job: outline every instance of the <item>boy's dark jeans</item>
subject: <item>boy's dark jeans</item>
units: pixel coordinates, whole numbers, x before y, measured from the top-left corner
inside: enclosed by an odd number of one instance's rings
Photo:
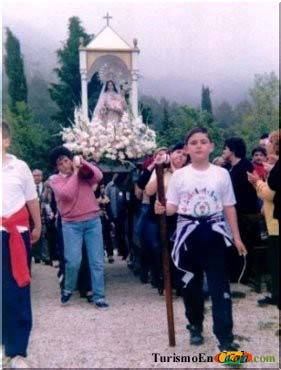
[[[211,225],[202,223],[189,236],[187,242],[188,251],[185,255],[187,269],[195,274],[193,277],[182,291],[185,308],[186,316],[190,324],[195,326],[200,329],[203,327],[204,313],[203,276],[203,271],[206,271],[208,286],[212,302],[213,331],[220,343],[230,342],[234,340],[232,332],[233,327],[232,314],[232,306],[227,267],[226,246],[223,237],[219,234],[211,229]]]

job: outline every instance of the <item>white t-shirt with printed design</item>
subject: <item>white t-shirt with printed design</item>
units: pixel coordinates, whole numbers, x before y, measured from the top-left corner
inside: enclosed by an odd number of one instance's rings
[[[194,217],[207,217],[214,214],[223,212],[223,207],[234,205],[236,201],[232,185],[230,176],[227,170],[221,167],[212,164],[205,170],[195,170],[191,164],[187,166],[175,171],[170,181],[166,197],[168,202],[178,207],[177,213]]]

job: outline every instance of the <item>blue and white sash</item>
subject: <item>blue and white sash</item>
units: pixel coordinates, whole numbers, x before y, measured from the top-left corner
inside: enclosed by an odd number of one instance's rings
[[[196,218],[191,216],[187,216],[181,215],[178,216],[177,225],[176,231],[171,240],[175,242],[172,251],[171,256],[174,263],[177,268],[185,273],[182,279],[186,286],[191,279],[194,275],[191,271],[186,270],[184,266],[180,266],[180,255],[183,247],[186,252],[188,249],[188,237],[197,227],[202,222],[206,223],[211,224],[212,230],[220,234],[224,237],[225,244],[229,247],[233,244],[230,236],[227,232],[226,224],[222,213],[218,213],[207,217]]]

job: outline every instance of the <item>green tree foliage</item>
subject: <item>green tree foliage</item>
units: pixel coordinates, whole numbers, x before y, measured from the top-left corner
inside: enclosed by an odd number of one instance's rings
[[[59,67],[54,70],[56,72],[59,82],[51,84],[51,88],[49,89],[52,100],[57,104],[59,111],[52,117],[60,123],[65,126],[69,125],[74,120],[74,110],[75,106],[80,106],[81,102],[81,83],[79,67],[79,51],[80,39],[83,38],[85,45],[89,43],[92,36],[86,33],[78,17],[72,17],[69,19],[68,34],[68,38],[61,49],[60,48],[57,52]],[[98,97],[101,86],[95,74],[88,87],[89,101],[89,107],[93,106]]]
[[[217,122],[220,127],[226,129],[231,129],[231,126],[234,124],[235,120],[233,109],[231,105],[228,102],[224,101],[215,109],[214,116],[214,118]]]
[[[166,129],[163,133],[159,139],[160,144],[170,145],[175,143],[179,141],[184,141],[186,135],[188,131],[194,127],[199,125],[200,118],[201,118],[199,110],[192,107],[188,105],[184,105],[179,107],[174,114],[170,116],[170,126],[166,128]]]
[[[178,106],[176,110],[170,116],[170,120],[169,127],[167,127],[165,131],[157,134],[158,141],[158,145],[163,145],[168,146],[174,144],[179,141],[184,141],[187,133],[196,126],[205,127],[207,128],[215,144],[214,156],[218,155],[221,151],[223,143],[223,130],[219,128],[216,122],[210,122],[210,117],[208,112],[197,109],[188,105]]]
[[[168,129],[171,125],[172,124],[171,117],[176,113],[177,109],[177,105],[174,103],[172,103],[172,104],[165,99],[166,98],[161,98],[160,101],[160,106],[163,114],[162,117],[161,126],[159,131],[160,135]]]
[[[9,101],[8,99],[9,108],[13,111],[15,111],[18,102],[23,102],[27,103],[27,86],[26,79],[24,71],[24,66],[23,59],[21,53],[20,45],[19,41],[10,30],[8,27],[6,30],[6,40],[5,44],[6,54],[4,58],[4,62],[6,74],[8,78],[8,89]]]
[[[50,95],[48,89],[49,85],[39,71],[31,76],[28,80],[28,101],[29,105],[33,112],[35,121],[41,122],[45,127],[55,125],[55,123],[51,120],[51,116],[55,114],[57,110],[55,103],[51,100]],[[56,124],[57,128],[59,126]]]
[[[158,132],[161,128],[161,124],[163,119],[163,111],[161,106],[158,100],[151,96],[144,95],[140,97],[139,104],[139,111],[143,118],[143,122],[150,124],[152,128]]]
[[[8,78],[5,72],[5,70],[3,70],[2,73],[2,106],[7,106],[9,102],[8,91],[8,82],[9,84]]]
[[[221,151],[224,138],[223,129],[218,126],[217,122],[210,121],[210,116],[208,112],[197,109],[189,105],[183,105],[181,106],[175,103],[168,102],[165,98],[161,98],[159,102],[154,98],[147,96],[142,96],[140,100],[143,107],[145,107],[145,111],[151,113],[153,120],[151,127],[157,132],[157,145],[162,146],[168,146],[174,144],[179,141],[184,141],[188,131],[197,126],[204,126],[208,129],[216,145],[214,155],[218,155]],[[151,123],[144,119],[144,122]]]
[[[188,131],[196,126],[202,126],[207,128],[215,144],[214,156],[220,155],[222,151],[224,139],[233,136],[239,136],[245,139],[249,153],[259,143],[259,138],[263,133],[272,131],[278,127],[279,108],[278,107],[278,80],[276,74],[272,73],[255,76],[254,85],[249,91],[249,99],[241,101],[233,108],[228,102],[224,102],[215,109],[214,118],[210,114],[212,105],[210,101],[210,93],[209,89],[204,87],[204,95],[202,90],[202,110],[186,105],[179,106],[162,99],[158,102],[154,97],[144,96],[140,99],[147,111],[152,112],[153,121],[151,125],[157,132],[157,145],[169,145],[184,139]]]
[[[153,97],[144,95],[140,97],[139,106],[139,111],[143,118],[143,122],[147,123],[155,130],[160,133],[166,130],[166,129],[170,123],[170,116],[175,114],[178,106],[177,103],[172,102],[168,102],[165,98],[161,98],[159,101]]]
[[[149,106],[144,102],[140,101],[139,105],[139,109],[141,116],[142,114],[143,122],[147,124],[152,124],[154,116],[153,115],[152,108]]]
[[[240,136],[243,137],[246,142],[249,151],[258,144],[260,136],[264,133],[268,133],[278,128],[279,112],[278,97],[279,82],[275,72],[260,74],[255,75],[254,87],[249,90],[249,94],[251,99],[249,102],[250,106],[246,112],[242,116],[235,126],[235,133]]]
[[[7,37],[5,45],[6,49],[5,62],[6,82],[7,88],[5,91],[6,96],[3,114],[5,120],[10,124],[12,131],[12,143],[11,152],[28,163],[33,168],[38,167],[46,170],[46,158],[48,158],[48,152],[51,145],[51,132],[50,128],[46,129],[40,124],[35,121],[31,110],[27,103],[27,97],[28,93],[26,80],[24,72],[24,62],[21,54],[19,41],[12,33],[8,28],[7,31]],[[37,92],[40,96],[40,91]]]
[[[12,145],[9,151],[14,154],[19,158],[27,162],[31,168],[39,168],[45,171],[49,169],[48,162],[48,157],[50,149],[52,146],[53,139],[50,131],[46,129],[43,125],[36,122],[35,123],[33,115],[28,105],[24,102],[16,103],[16,113],[7,107],[4,111],[4,118],[10,126],[12,131]]]
[[[251,114],[252,110],[252,107],[249,101],[247,100],[243,100],[237,104],[233,110],[234,119],[234,123],[235,125],[238,123],[242,122],[244,116]]]
[[[211,121],[213,120],[213,118],[212,104],[211,101],[210,91],[209,87],[205,87],[203,84],[202,88],[201,99],[201,107],[202,111],[204,111],[208,112],[210,122]]]

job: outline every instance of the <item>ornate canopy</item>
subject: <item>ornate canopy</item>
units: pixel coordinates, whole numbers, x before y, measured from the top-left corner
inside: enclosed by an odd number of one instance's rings
[[[138,55],[140,51],[137,45],[137,39],[133,39],[133,46],[130,46],[109,24],[110,17],[108,13],[105,17],[106,21],[106,26],[92,39],[88,45],[83,46],[83,39],[79,47],[80,61],[80,69],[82,85],[82,110],[85,117],[88,113],[87,85],[90,81],[95,73],[98,73],[100,80],[104,83],[108,80],[113,80],[117,85],[130,88],[130,100],[132,111],[136,118],[138,115],[138,93],[137,89],[138,75]]]

